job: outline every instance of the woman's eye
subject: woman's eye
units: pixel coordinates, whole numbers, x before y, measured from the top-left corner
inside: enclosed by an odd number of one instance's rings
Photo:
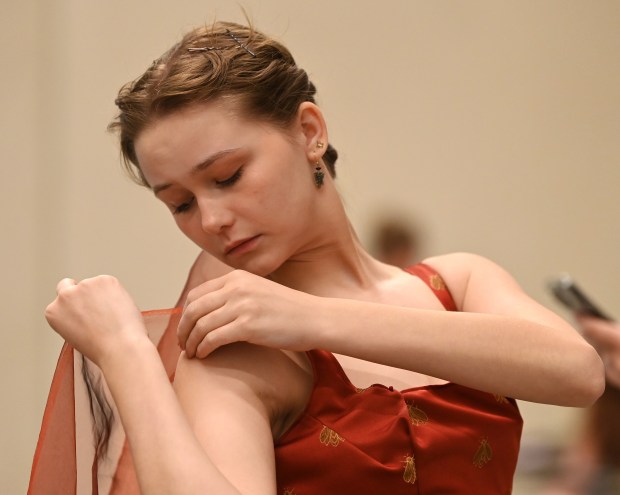
[[[221,180],[216,180],[215,182],[216,186],[221,187],[231,186],[232,185],[238,181],[241,176],[243,171],[243,167],[241,167],[235,171],[231,176],[225,179]]]
[[[173,207],[173,213],[174,215],[181,214],[189,210],[193,204],[194,202],[194,198],[191,199],[191,200],[181,204],[175,207]]]

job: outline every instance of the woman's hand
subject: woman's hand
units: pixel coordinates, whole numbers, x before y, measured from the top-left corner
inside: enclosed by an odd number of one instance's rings
[[[45,316],[52,328],[74,347],[100,367],[104,358],[111,352],[119,352],[119,345],[122,341],[131,342],[147,337],[141,314],[132,299],[116,278],[104,275],[77,282],[72,279],[65,278],[57,284],[57,298],[46,307]]]
[[[230,343],[242,341],[274,348],[301,351],[313,348],[314,337],[318,329],[317,318],[313,318],[319,311],[320,298],[286,287],[256,275],[240,270],[235,270],[223,276],[204,283],[192,290],[188,295],[178,329],[179,344],[185,351],[188,357],[204,358],[217,348]]]

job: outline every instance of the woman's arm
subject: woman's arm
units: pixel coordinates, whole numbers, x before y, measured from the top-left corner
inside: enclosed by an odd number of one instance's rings
[[[569,406],[585,406],[591,404],[602,392],[604,385],[602,364],[597,352],[562,319],[527,296],[509,274],[487,259],[469,254],[453,254],[427,260],[444,278],[460,311],[452,312],[419,309],[345,299],[323,298],[290,289],[239,270],[204,284],[190,293],[179,327],[179,340],[190,356],[205,357],[215,349],[230,342],[245,341],[270,347],[300,351],[317,348],[432,376],[474,388],[523,400]]]
[[[118,410],[128,438],[141,490],[144,495],[165,494],[275,494],[275,480],[274,453],[268,411],[251,387],[240,380],[209,372],[209,363],[218,360],[220,350],[204,361],[196,361],[188,366],[185,358],[181,358],[176,378],[181,399],[177,398],[165,372],[155,348],[149,341],[131,347],[127,346],[104,362],[102,369]],[[235,458],[239,461],[236,467],[231,463]],[[204,369],[200,371],[190,369],[199,366]]]
[[[273,431],[282,432],[290,411],[294,408],[295,416],[301,405],[305,406],[312,382],[312,377],[301,369],[295,361],[279,350],[242,343],[235,343],[219,349],[203,360],[189,359],[182,353],[176,372],[174,387],[181,405],[203,449],[225,477],[233,482],[242,494],[276,493]]]
[[[211,364],[221,362],[221,354],[227,354],[229,364],[233,361],[230,350],[216,352],[201,365],[212,372],[201,375],[210,377],[209,381],[197,379],[197,374],[187,371],[182,359],[179,367],[181,391],[191,383],[196,399],[183,395],[183,405],[187,406],[193,420],[191,424],[174,391],[155,347],[148,338],[139,312],[123,288],[111,277],[98,277],[78,283],[66,280],[59,284],[57,299],[47,308],[46,315],[54,329],[101,368],[119,413],[128,438],[141,490],[144,495],[159,494],[275,494],[275,474],[269,410],[263,400],[258,381],[230,380],[225,373],[217,373],[224,367]],[[220,460],[240,455],[241,449],[252,454],[253,462],[247,462],[241,470],[233,471]],[[251,486],[246,482],[249,475],[253,481]],[[196,406],[197,401],[205,411],[200,411]],[[233,364],[244,362],[237,359]]]
[[[339,300],[323,300],[325,308],[320,314],[332,315],[321,324],[320,344],[334,352],[419,372],[478,389],[523,400],[569,406],[587,406],[602,394],[604,386],[602,363],[596,351],[578,335],[568,323],[527,296],[509,274],[495,264],[482,257],[460,253],[425,260],[438,271],[448,286],[460,312],[431,311]]]

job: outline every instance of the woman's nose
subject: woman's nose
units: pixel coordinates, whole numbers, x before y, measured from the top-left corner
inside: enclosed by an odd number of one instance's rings
[[[232,224],[232,214],[221,202],[210,200],[212,201],[202,201],[198,200],[201,218],[201,225],[204,232],[211,234],[220,234],[224,229]]]

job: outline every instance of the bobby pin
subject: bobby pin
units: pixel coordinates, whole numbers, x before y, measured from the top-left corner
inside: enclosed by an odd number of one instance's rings
[[[253,57],[255,58],[256,54],[247,47],[246,45],[242,44],[240,40],[228,29],[226,29],[226,33],[230,38],[234,40],[238,47],[244,50]],[[187,48],[188,52],[207,52],[217,50],[222,50],[226,48],[220,47],[191,47]]]
[[[256,54],[252,51],[245,45],[241,43],[239,39],[228,29],[226,29],[227,34],[236,42],[239,47],[243,49],[253,57],[255,58]]]
[[[187,49],[189,53],[190,52],[206,52],[216,50],[222,50],[222,48],[214,47],[191,47]]]

